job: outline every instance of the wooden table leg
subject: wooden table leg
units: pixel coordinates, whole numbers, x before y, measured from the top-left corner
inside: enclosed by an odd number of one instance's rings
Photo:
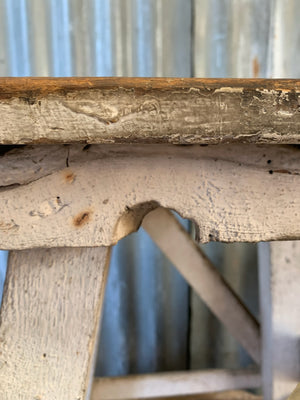
[[[287,241],[283,242],[259,243],[259,254],[261,315],[262,337],[262,356],[263,391],[265,400],[279,400],[286,399],[296,386],[300,379],[299,346],[300,320],[299,290],[300,286],[300,241]]]
[[[100,248],[63,248],[16,251],[10,253],[8,269],[0,317],[0,391],[2,400],[52,400],[56,399],[67,400],[88,400],[93,372],[94,352],[108,267],[109,248]]]

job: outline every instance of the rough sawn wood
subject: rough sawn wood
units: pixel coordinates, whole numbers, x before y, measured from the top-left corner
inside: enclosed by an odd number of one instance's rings
[[[94,351],[98,334],[100,314],[108,268],[108,247],[88,249],[38,249],[10,253],[8,269],[0,317],[0,400],[88,400],[93,377]]]
[[[300,80],[201,79],[127,78],[0,78],[0,144],[57,143],[84,142],[89,143],[177,143],[198,144],[239,142],[262,143],[300,143],[300,100]]]
[[[109,246],[138,228],[144,216],[158,206],[176,210],[179,214],[196,222],[199,227],[199,237],[201,242],[216,240],[228,242],[295,239],[300,238],[300,184],[299,149],[286,146],[231,145],[202,147],[196,146],[118,146],[96,145],[86,150],[84,145],[76,147],[50,146],[46,151],[44,146],[34,149],[19,149],[2,157],[0,172],[0,207],[4,211],[0,218],[0,244],[3,249],[21,249],[37,247],[90,246]],[[14,160],[19,166],[17,171],[14,165]]]

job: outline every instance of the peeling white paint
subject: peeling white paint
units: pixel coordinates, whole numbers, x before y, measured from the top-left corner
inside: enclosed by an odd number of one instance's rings
[[[279,115],[285,117],[291,117],[295,114],[293,112],[286,110],[280,110],[276,113]]]
[[[223,93],[221,92],[228,93],[243,93],[244,89],[243,87],[220,87],[222,88],[215,89],[214,93]]]

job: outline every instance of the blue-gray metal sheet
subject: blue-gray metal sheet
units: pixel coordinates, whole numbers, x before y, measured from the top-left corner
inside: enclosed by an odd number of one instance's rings
[[[269,41],[271,25],[272,5],[272,1],[266,0],[194,0],[194,74],[198,77],[211,77],[218,78],[227,77],[237,78],[266,77],[267,73],[269,56]]]

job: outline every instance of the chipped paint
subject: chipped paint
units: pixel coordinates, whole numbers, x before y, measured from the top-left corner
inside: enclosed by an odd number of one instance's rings
[[[242,87],[222,87],[214,90],[214,94],[217,93],[242,93],[244,92],[244,88]]]

